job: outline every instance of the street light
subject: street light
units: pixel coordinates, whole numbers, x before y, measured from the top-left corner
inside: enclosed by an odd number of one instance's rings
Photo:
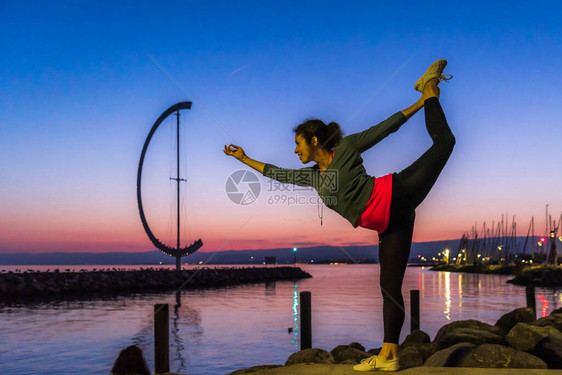
[[[298,249],[295,247],[293,248],[294,258],[294,263],[296,266],[296,253]]]

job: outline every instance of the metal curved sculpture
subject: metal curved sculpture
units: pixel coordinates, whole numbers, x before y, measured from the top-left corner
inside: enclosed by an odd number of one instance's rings
[[[144,212],[142,201],[141,187],[142,171],[145,155],[151,139],[159,126],[167,117],[177,111],[178,121],[178,135],[179,133],[179,110],[187,109],[191,109],[191,102],[180,102],[170,107],[157,119],[146,138],[140,158],[137,177],[137,201],[141,220],[145,231],[154,246],[164,253],[170,256],[175,256],[177,260],[176,264],[179,270],[181,257],[196,252],[203,244],[200,238],[188,246],[180,248],[179,239],[179,227],[178,230],[178,243],[177,248],[170,247],[160,241],[152,232],[147,222]],[[178,188],[178,228],[179,226],[179,186]],[[178,158],[178,174],[177,181],[186,181],[179,178],[179,155]],[[178,141],[178,156],[179,154],[179,139]]]

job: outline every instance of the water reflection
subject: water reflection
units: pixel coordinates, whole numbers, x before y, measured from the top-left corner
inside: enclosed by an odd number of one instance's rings
[[[290,331],[293,335],[291,343],[295,346],[295,351],[299,351],[299,342],[298,337],[299,333],[298,316],[299,295],[298,297],[297,283],[294,284],[293,297],[292,306],[293,314],[292,312],[293,324],[292,331]]]
[[[185,372],[188,366],[190,358],[185,358],[193,351],[186,348],[185,339],[191,343],[186,346],[191,346],[195,343],[200,342],[202,333],[200,313],[195,309],[187,305],[182,305],[182,290],[175,292],[175,302],[173,305],[173,313],[170,318],[171,322],[170,333],[171,337],[170,344],[170,364],[176,371],[181,373]],[[154,361],[153,355],[154,351],[153,340],[154,332],[153,328],[154,316],[152,310],[146,314],[142,320],[142,326],[138,332],[131,336],[131,344],[139,346],[145,352],[145,356],[150,366]],[[161,302],[162,296],[158,302]]]
[[[458,289],[459,301],[458,305],[459,311],[462,315],[462,309],[463,301],[462,296],[463,298],[463,275],[464,274],[460,273],[458,275]]]
[[[425,296],[424,290],[426,289],[424,288],[425,282],[425,274],[424,272],[420,272],[418,278],[418,289],[420,292],[420,299],[421,297],[422,301]],[[422,267],[422,271],[424,268],[425,267]]]
[[[541,307],[540,313],[540,317],[545,317],[549,314],[547,314],[548,306],[548,301],[545,297],[544,294],[538,294],[537,296],[539,299],[541,304],[540,309]]]
[[[450,282],[450,272],[444,272],[445,286],[445,291],[444,289],[445,295],[445,308],[444,313],[447,320],[451,320],[450,314],[451,308],[451,303]]]
[[[151,343],[153,330],[153,325],[151,320],[147,319],[143,327],[132,337],[131,342],[132,345],[136,345],[145,351],[148,347],[149,348]]]
[[[313,266],[303,265],[303,269],[313,275],[313,279],[279,282],[267,285],[261,284],[203,290],[184,290],[179,296],[172,293],[132,295],[118,298],[44,302],[0,304],[0,331],[4,334],[0,343],[0,372],[17,375],[43,373],[46,362],[50,372],[60,374],[108,374],[119,351],[132,344],[138,344],[145,353],[149,366],[153,369],[153,307],[155,303],[168,303],[175,308],[170,317],[171,371],[193,375],[222,374],[265,363],[281,364],[300,347],[299,290],[308,290],[314,295],[314,341],[328,351],[338,345],[356,341],[368,348],[380,347],[383,337],[381,297],[378,285],[379,265]],[[505,282],[511,277],[495,275],[455,274],[435,272],[419,268],[408,268],[404,281],[404,295],[409,296],[409,290],[420,289],[421,328],[433,338],[441,326],[455,320],[474,318],[493,325],[504,314],[526,304],[525,289]],[[537,288],[537,309],[542,316],[562,306],[562,293],[551,289]],[[403,329],[400,341],[408,334],[408,329]]]
[[[276,295],[276,283],[275,281],[271,281],[269,282],[265,282],[265,295],[268,296],[272,297]]]
[[[185,370],[185,361],[182,355],[184,348],[183,342],[179,333],[179,328],[178,324],[179,318],[179,312],[181,305],[181,290],[176,291],[176,302],[174,306],[174,316],[172,322],[172,327],[171,334],[172,332],[173,342],[172,346],[175,355],[174,359],[179,363],[178,372],[181,372]]]

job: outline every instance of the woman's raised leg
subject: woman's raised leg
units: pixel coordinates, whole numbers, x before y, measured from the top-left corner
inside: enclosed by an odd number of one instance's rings
[[[418,159],[411,165],[396,175],[396,183],[399,185],[396,190],[399,196],[393,197],[393,201],[397,200],[401,207],[413,210],[424,200],[433,186],[451,154],[455,143],[455,138],[448,125],[444,114],[438,99],[439,93],[438,85],[438,80],[432,80],[426,84],[423,95],[428,97],[424,102],[425,120],[427,130],[434,144]],[[435,91],[438,95],[430,95]]]

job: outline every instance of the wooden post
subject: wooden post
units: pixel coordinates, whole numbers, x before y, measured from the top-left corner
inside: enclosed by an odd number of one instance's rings
[[[301,350],[307,349],[312,347],[311,342],[311,292],[307,291],[300,292],[300,311],[301,333]]]
[[[534,286],[527,286],[526,289],[526,297],[527,307],[532,309],[535,318],[536,320],[536,307],[535,290]]]
[[[169,313],[168,304],[154,304],[154,336],[155,358],[155,374],[169,372]]]
[[[420,294],[419,290],[410,290],[410,300],[411,306],[410,310],[411,332],[415,330],[420,330]]]

